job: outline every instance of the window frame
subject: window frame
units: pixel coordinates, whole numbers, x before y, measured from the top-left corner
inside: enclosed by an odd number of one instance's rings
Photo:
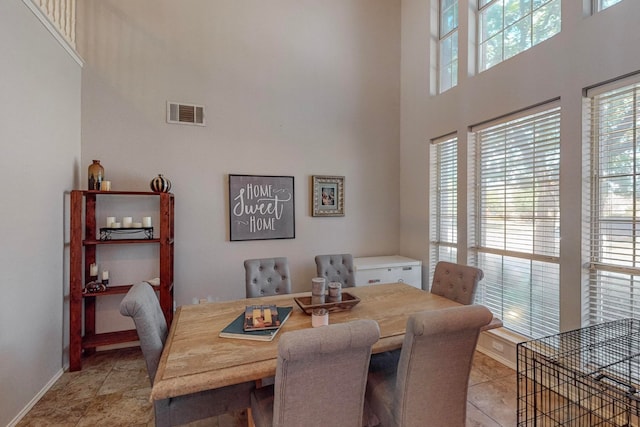
[[[459,32],[459,0],[453,0],[452,7],[455,11],[455,25],[443,35],[443,21],[444,17],[443,2],[447,0],[438,0],[438,80],[438,93],[443,93],[458,85],[459,44],[458,36]],[[451,42],[451,49],[450,56],[451,60],[445,65],[443,60],[445,47],[446,42]],[[444,84],[444,75],[445,67],[455,68],[455,70],[451,69],[447,76],[450,84],[446,86]]]
[[[469,216],[469,263],[483,269],[485,274],[477,292],[476,303],[487,305],[497,317],[502,318],[505,327],[525,336],[534,338],[559,332],[560,318],[560,252],[559,231],[560,217],[559,186],[560,162],[560,106],[558,100],[473,127],[469,136],[470,187]],[[532,162],[527,156],[519,158],[508,151],[491,153],[500,147],[500,132],[504,129],[503,145],[509,149],[509,140],[517,142],[516,147],[523,152],[530,148]],[[531,203],[531,217],[516,215],[522,211],[513,212],[511,208],[519,196],[524,204]],[[531,171],[531,183],[524,178],[521,184],[511,178],[517,165],[522,173]],[[493,218],[488,200],[502,206],[505,213],[500,223],[500,217]],[[528,145],[525,135],[526,126],[532,126],[535,147]],[[493,170],[489,168],[491,160],[496,164],[495,169],[504,179],[492,178]],[[546,156],[550,159],[546,170],[544,162],[536,166],[539,156]],[[504,240],[502,247],[495,237],[501,235]],[[523,246],[530,245],[530,251],[522,250]],[[528,185],[532,189],[528,192],[522,192]],[[511,131],[516,139],[508,139]],[[493,155],[497,160],[482,157]],[[520,307],[519,312],[509,307]],[[497,132],[493,139],[490,132]],[[526,239],[528,234],[531,239],[529,243]],[[500,224],[505,227],[500,232]]]
[[[430,141],[430,151],[429,155],[430,171],[429,203],[430,209],[430,277],[432,279],[436,263],[441,260],[457,263],[458,245],[458,211],[458,137],[455,132]],[[450,226],[453,230],[451,239],[444,239],[443,226],[443,213],[448,213]],[[444,207],[442,201],[448,196],[454,200],[453,206]],[[452,256],[444,257],[443,250],[452,252]],[[443,165],[449,166],[443,170]]]
[[[505,2],[510,0],[478,0],[477,3],[477,55],[478,59],[477,64],[478,72],[483,72],[501,63],[530,49],[548,39],[560,33],[562,24],[562,9],[561,4],[562,0],[541,0],[545,2],[534,7],[535,0],[516,0],[521,2],[525,1],[529,1],[529,11],[520,15],[507,25],[505,22]],[[536,37],[534,21],[536,13],[545,7],[550,6],[555,2],[559,12],[559,25],[556,33],[542,34],[541,37]],[[510,28],[514,28],[518,24],[525,24],[527,19],[529,20],[528,27],[528,31],[529,35],[525,42],[526,47],[520,50],[515,51],[507,56],[505,52],[507,44],[505,42],[505,34]],[[501,18],[502,22],[499,30],[484,39],[484,16],[490,9],[499,3],[502,4]],[[488,55],[486,51],[491,40],[499,40],[500,49],[499,59],[493,63],[488,64]]]
[[[606,6],[603,6],[603,1],[605,0],[592,0],[592,10],[594,14],[600,12],[618,4],[622,2],[624,0],[614,0],[615,2]]]
[[[589,325],[640,315],[640,258],[637,254],[640,247],[637,235],[640,224],[640,212],[637,205],[640,194],[640,75],[635,75],[586,90],[584,106],[584,119],[587,137],[584,142],[588,157],[585,162],[588,166],[590,178],[589,200],[585,201],[585,208],[590,213],[584,225],[586,232],[589,261],[585,273],[588,279],[585,289],[585,298],[587,302],[585,322]],[[613,111],[617,100],[624,102],[624,96],[627,91],[632,105],[631,112],[632,126],[626,130],[632,132],[633,166],[632,171],[625,173],[618,169],[615,174],[602,173],[607,158],[622,157],[621,142],[620,146],[609,143],[620,135],[624,128],[615,128],[616,117],[599,114],[600,110]],[[635,185],[630,186],[632,193],[631,202],[625,205],[619,197],[609,203],[601,190],[603,184],[613,180],[621,182],[625,177],[630,178]],[[610,137],[604,141],[610,149],[605,153],[601,152],[603,141],[600,123],[607,123],[603,128],[610,127],[612,132],[604,132]],[[607,212],[614,213],[614,209],[620,212],[625,206],[632,209],[632,215],[606,216]],[[624,254],[625,240],[630,238],[631,254]],[[624,161],[610,164],[610,168],[620,168]],[[608,101],[613,104],[600,105]]]

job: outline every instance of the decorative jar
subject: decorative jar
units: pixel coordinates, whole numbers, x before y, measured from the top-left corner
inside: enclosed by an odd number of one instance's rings
[[[161,174],[151,180],[150,185],[151,190],[155,192],[169,192],[171,188],[171,181],[165,177]]]

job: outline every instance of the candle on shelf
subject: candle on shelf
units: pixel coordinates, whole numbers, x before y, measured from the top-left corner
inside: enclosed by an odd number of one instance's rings
[[[123,217],[122,222],[122,227],[125,228],[131,228],[132,224],[132,217]]]
[[[92,277],[97,277],[98,273],[98,267],[96,263],[92,263],[91,265],[90,263],[90,270],[89,275]]]
[[[108,228],[112,228],[114,223],[116,222],[116,217],[110,217],[112,216],[108,217],[107,216],[106,223],[106,227]]]
[[[114,222],[113,224],[112,222],[111,228],[121,228],[121,223],[119,222]]]
[[[103,270],[102,273],[102,284],[106,286],[108,285],[109,281],[109,271],[107,270]]]
[[[133,222],[132,225],[133,228],[140,228],[142,227],[142,223],[138,222]]]
[[[145,217],[143,217],[142,222],[142,226],[147,228],[152,226],[151,217],[149,216]]]

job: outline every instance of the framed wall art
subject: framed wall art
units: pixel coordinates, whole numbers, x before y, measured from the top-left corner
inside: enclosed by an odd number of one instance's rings
[[[312,216],[344,216],[345,212],[344,207],[344,176],[326,176],[314,175],[312,178]]]
[[[230,241],[278,239],[290,239],[295,238],[294,186],[294,176],[287,176],[229,175],[229,181]]]

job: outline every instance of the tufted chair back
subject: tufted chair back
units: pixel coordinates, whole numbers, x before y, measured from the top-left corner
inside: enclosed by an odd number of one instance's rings
[[[368,318],[316,328],[311,328],[283,333],[278,343],[278,355],[274,387],[257,388],[251,396],[251,404],[253,419],[256,427],[318,426],[345,427],[362,426],[364,398],[372,345],[378,341],[380,334],[379,325]]]
[[[288,262],[286,257],[280,257],[276,258],[252,259],[244,261],[246,277],[246,297],[249,298],[291,293],[291,283]]]
[[[442,296],[465,305],[469,305],[473,303],[478,283],[483,277],[483,271],[475,267],[458,264],[442,261],[436,264],[431,290],[432,293]]]
[[[333,255],[319,255],[315,257],[318,277],[324,277],[328,283],[331,282],[341,282],[343,287],[355,287],[355,275],[353,267],[353,258],[351,254],[335,254]]]
[[[376,415],[381,426],[390,427],[465,427],[469,376],[480,329],[491,321],[492,314],[486,307],[479,305],[465,305],[420,312],[409,315],[397,366],[390,365],[387,369],[370,372],[366,389],[367,406],[372,413]]]

